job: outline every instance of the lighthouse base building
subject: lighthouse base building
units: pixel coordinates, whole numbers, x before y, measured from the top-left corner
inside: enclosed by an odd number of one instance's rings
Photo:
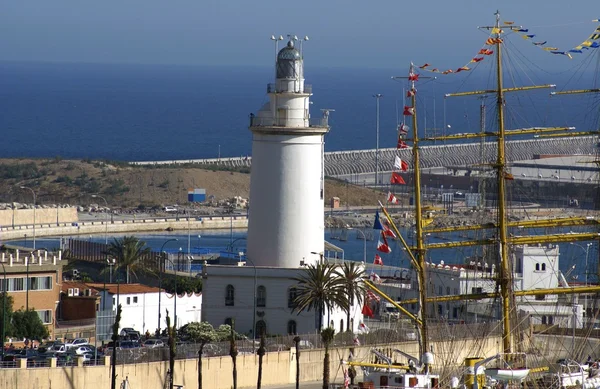
[[[303,53],[295,47],[295,36],[277,53],[275,82],[267,85],[269,100],[256,114],[251,114],[250,130],[253,134],[249,221],[246,256],[239,266],[205,266],[203,273],[203,299],[202,318],[215,326],[234,323],[237,332],[252,334],[289,334],[314,333],[320,322],[339,331],[345,331],[348,325],[346,312],[339,309],[325,312],[320,321],[315,311],[298,313],[293,311],[297,280],[293,280],[303,274],[305,265],[328,259],[324,238],[324,136],[329,132],[328,113],[326,109],[321,118],[311,118],[309,109],[312,87],[304,83]],[[362,318],[360,307],[351,307],[350,328],[355,332]]]

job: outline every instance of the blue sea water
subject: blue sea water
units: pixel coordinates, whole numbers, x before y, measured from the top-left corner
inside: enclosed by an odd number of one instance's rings
[[[217,157],[220,149],[221,157],[251,155],[251,135],[248,129],[248,115],[258,110],[267,100],[266,85],[273,81],[273,68],[179,66],[0,62],[0,129],[3,157],[52,157],[105,159],[129,161],[204,158]],[[360,69],[312,68],[307,60],[305,72],[308,83],[313,85],[311,116],[319,117],[321,108],[336,109],[330,116],[331,131],[326,137],[326,151],[374,148],[376,143],[376,115],[374,94],[383,93],[380,110],[380,147],[395,147],[397,115],[399,109],[401,120],[404,83],[392,80],[390,76],[407,75],[406,66],[388,70]],[[444,93],[493,87],[489,72],[474,73],[441,77],[435,80],[421,80],[418,85],[420,130],[426,127],[446,128],[450,132],[479,131],[479,101],[474,97],[443,99]],[[508,96],[507,101],[507,125],[512,128],[533,126],[566,125],[588,128],[597,124],[598,100],[582,97],[550,98],[547,90]],[[516,79],[515,84],[522,85],[556,83],[563,87],[590,87],[592,76],[580,77],[574,81],[570,73],[553,74],[541,73],[531,79]],[[491,97],[488,102],[487,124],[491,125],[495,110]]]

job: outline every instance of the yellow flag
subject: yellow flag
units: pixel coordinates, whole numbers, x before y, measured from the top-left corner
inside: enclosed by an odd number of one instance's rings
[[[422,219],[422,226],[425,227],[426,227],[434,222],[434,219],[432,218],[424,218],[426,219]]]
[[[494,34],[500,34],[504,32],[501,29],[497,28],[492,28],[491,33]]]
[[[581,45],[586,47],[590,47],[592,44],[592,42],[590,41],[586,41],[581,44]]]
[[[528,40],[526,39],[531,39],[526,35],[522,35],[522,38]]]
[[[504,24],[506,25],[510,25],[514,24],[514,21],[505,21]]]
[[[547,48],[543,48],[543,50],[550,51],[555,51],[559,49],[555,47],[545,47]]]

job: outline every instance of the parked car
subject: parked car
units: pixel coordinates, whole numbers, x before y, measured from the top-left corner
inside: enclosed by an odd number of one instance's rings
[[[120,344],[120,348],[121,350],[126,349],[134,349],[139,348],[141,347],[139,343],[135,341],[127,340],[125,341],[121,341]]]
[[[46,349],[46,352],[57,353],[66,353],[67,349],[66,345],[62,343],[54,343],[54,344]]]
[[[82,355],[88,353],[92,353],[93,351],[94,350],[90,347],[85,345],[81,346],[79,346],[70,348],[68,351],[69,353],[77,355]]]
[[[153,348],[164,347],[165,345],[163,341],[159,339],[147,339],[142,345],[142,347],[151,348]]]
[[[298,344],[299,349],[310,349],[314,348],[314,346],[311,342],[307,340],[303,340],[301,339]]]
[[[89,343],[88,339],[82,338],[76,338],[71,340],[69,339],[66,340],[65,343],[66,348],[69,349],[75,347],[81,346],[89,344]]]

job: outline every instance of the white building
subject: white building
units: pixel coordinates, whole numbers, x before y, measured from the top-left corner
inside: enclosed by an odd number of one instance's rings
[[[260,334],[264,328],[267,334],[288,334],[313,332],[318,329],[316,312],[292,314],[293,285],[297,283],[291,279],[303,272],[302,265],[315,263],[325,256],[324,227],[324,171],[323,166],[324,136],[329,130],[326,110],[322,119],[312,119],[309,110],[312,87],[304,83],[303,54],[295,46],[295,36],[277,53],[275,83],[266,85],[269,101],[251,119],[250,129],[253,135],[249,217],[246,266],[205,266],[203,274],[203,293],[206,297],[203,307],[203,319],[216,326],[234,321],[236,330],[241,333]],[[338,311],[325,313],[323,323],[331,325],[338,331],[346,328],[346,313]],[[353,307],[353,330],[357,329],[362,316],[359,308]]]
[[[202,294],[183,294],[174,299],[174,295],[167,293],[163,290],[159,295],[159,288],[138,284],[107,284],[105,289],[100,292],[101,299],[99,305],[107,310],[116,311],[118,303],[123,307],[119,329],[128,327],[133,328],[143,334],[147,331],[153,334],[159,324],[159,296],[160,298],[160,328],[166,328],[166,313],[168,309],[172,324],[174,322],[176,300],[177,328],[190,322],[201,321]],[[96,288],[103,288],[102,284],[96,284]]]
[[[465,294],[493,293],[499,290],[497,286],[498,268],[493,264],[472,261],[467,265],[448,265],[443,262],[430,264],[427,271],[429,297]],[[513,291],[553,288],[565,286],[564,278],[559,270],[559,247],[551,245],[547,246],[516,246],[513,251]],[[555,294],[545,296],[520,296],[516,298],[519,311],[529,316],[533,324],[546,324],[572,328],[574,319],[576,328],[581,328],[583,324],[583,307],[569,296],[560,298]],[[453,302],[432,303],[429,312],[432,317],[450,321],[474,321],[499,320],[502,315],[499,299],[486,299],[484,300],[468,300]],[[389,295],[398,300],[417,298],[418,292],[416,275],[410,271],[402,273],[403,277],[392,278],[381,286]],[[416,303],[406,308],[416,313]]]

